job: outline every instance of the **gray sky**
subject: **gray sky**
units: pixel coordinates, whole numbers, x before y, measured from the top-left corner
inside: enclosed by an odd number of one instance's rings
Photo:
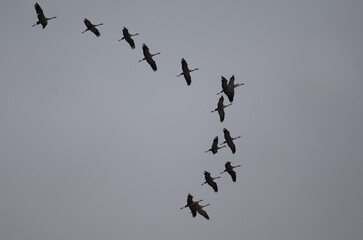
[[[4,1],[0,3],[0,170],[0,240],[125,239],[280,239],[302,239],[363,239],[363,163],[362,159],[363,123],[363,56],[362,1],[162,1],[38,1],[47,17],[57,16],[44,30],[39,26],[31,27],[37,20],[32,1]],[[226,120],[220,124],[217,114],[209,113],[216,107],[221,76],[228,78],[233,75],[246,86],[237,88],[233,105],[226,109]],[[223,169],[226,161],[245,166],[236,169],[238,182],[233,183],[227,174],[217,181],[220,191],[216,193],[208,186],[199,185],[204,181],[203,171],[208,170],[214,177]],[[214,155],[205,153],[216,135],[222,140],[224,127],[230,130],[232,136],[243,136],[236,141],[237,152],[233,155],[227,147]],[[188,210],[178,210],[185,205],[188,192],[210,204],[206,209],[211,219],[207,221],[199,215],[194,220]],[[192,68],[199,67],[200,71],[192,72],[192,86],[187,86],[183,78],[175,78],[181,71],[180,61],[183,56]],[[155,59],[159,70],[155,73],[146,62],[137,62],[143,58],[141,44],[146,43],[152,53],[161,52]],[[118,42],[124,26],[141,35],[134,37],[136,49],[132,50],[126,42]],[[102,22],[100,38],[89,32],[82,34],[85,16],[95,24]]]

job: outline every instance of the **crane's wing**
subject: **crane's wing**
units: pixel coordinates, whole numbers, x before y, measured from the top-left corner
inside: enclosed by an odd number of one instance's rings
[[[232,140],[228,141],[227,140],[227,144],[230,148],[233,154],[236,152],[236,148],[235,145]]]
[[[231,177],[233,182],[236,182],[236,172],[234,170],[231,170],[227,172],[229,173]]]
[[[208,184],[212,187],[215,192],[218,192],[218,187],[216,182],[212,180],[212,182],[211,180]]]
[[[42,9],[38,3],[35,3],[34,7],[35,7],[36,12],[39,18],[39,15],[42,15],[44,18],[44,14]]]
[[[218,109],[218,113],[220,117],[220,122],[223,122],[225,117],[225,113],[223,107],[222,109]]]
[[[151,58],[146,58],[146,60],[149,64],[153,70],[153,71],[157,71],[157,66],[154,60],[150,57]]]
[[[92,31],[98,38],[100,35],[100,33],[97,28],[92,26],[90,29],[90,31]]]
[[[197,203],[195,203],[197,212],[204,217],[209,220],[209,217],[206,211],[204,210],[203,210],[202,206],[201,206]]]

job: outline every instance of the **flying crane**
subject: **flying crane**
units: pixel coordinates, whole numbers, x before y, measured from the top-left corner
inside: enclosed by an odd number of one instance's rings
[[[218,192],[218,187],[215,181],[213,180],[216,179],[220,178],[220,176],[214,178],[210,176],[212,175],[207,171],[204,171],[205,181],[205,182],[200,185],[202,185],[206,184],[206,183],[212,187],[215,192]]]
[[[218,136],[216,136],[213,141],[212,145],[210,149],[204,152],[206,153],[210,151],[214,154],[216,154],[219,149],[226,147],[226,145],[224,145],[220,147],[218,145]]]
[[[231,103],[227,105],[222,104],[224,103],[224,98],[222,95],[219,99],[217,106],[218,107],[214,110],[210,112],[212,113],[216,111],[218,112],[220,118],[220,122],[223,122],[225,117],[224,107],[225,108],[233,104]]]
[[[190,72],[192,72],[197,70],[200,68],[196,68],[191,70],[188,68],[188,64],[184,58],[182,58],[181,62],[182,66],[182,70],[183,72],[176,76],[178,77],[182,75],[184,75],[184,77],[186,81],[188,86],[191,84],[191,79]]]
[[[236,152],[236,148],[234,142],[233,144],[233,140],[240,138],[242,136],[240,136],[233,138],[230,136],[230,132],[225,128],[223,129],[225,141],[221,144],[227,143],[227,144],[230,148],[233,154]]]
[[[140,62],[146,60],[149,64],[153,70],[153,71],[157,71],[157,66],[155,62],[152,57],[161,53],[159,52],[155,54],[151,54],[149,51],[149,48],[145,45],[147,44],[143,44],[143,47],[142,45],[143,50],[144,58],[138,61]]]
[[[98,38],[100,35],[100,34],[97,28],[95,27],[102,25],[103,25],[103,23],[97,24],[95,25],[90,22],[86,17],[84,20],[84,22],[86,26],[88,28],[81,33],[84,33],[89,30],[89,31],[93,32]]]
[[[48,20],[50,20],[56,18],[56,16],[50,18],[46,18],[44,14],[42,9],[38,3],[36,2],[34,6],[37,14],[38,20],[34,25],[32,25],[33,27],[39,24],[41,24],[43,28],[43,29],[47,26],[48,22]]]
[[[241,166],[242,165],[233,166],[232,167],[231,162],[227,162],[225,165],[225,170],[222,172],[220,173],[223,174],[224,172],[228,172],[231,177],[233,182],[236,182],[236,173],[233,169]]]
[[[134,36],[139,35],[139,33],[131,34],[129,33],[127,28],[125,26],[123,29],[123,37],[117,41],[120,41],[124,39],[125,39],[126,42],[129,43],[130,47],[133,49],[135,48],[135,44],[133,39],[130,37]]]

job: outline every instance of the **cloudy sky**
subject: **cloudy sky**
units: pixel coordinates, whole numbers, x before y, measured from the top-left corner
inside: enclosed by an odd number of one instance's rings
[[[44,29],[32,26],[37,20],[33,1],[1,0],[0,8],[0,239],[7,240],[186,239],[264,239],[295,240],[318,239],[334,240],[363,238],[363,152],[362,148],[363,138],[363,55],[363,1],[295,0],[207,1],[102,1],[88,0],[66,1],[38,1],[47,17],[58,16]],[[232,75],[245,86],[237,88],[233,106],[226,108],[226,120],[221,124],[216,113],[210,113],[217,105],[221,75],[229,79]],[[219,187],[218,194],[204,183],[204,169],[217,177],[227,161],[244,166],[236,169],[238,182],[233,183],[227,174],[216,180]],[[238,151],[234,154],[226,147],[215,155],[206,152],[216,135],[223,141],[223,128],[227,128],[233,137],[242,135],[235,143]],[[210,217],[209,221],[199,216],[192,218],[188,210],[180,210],[186,203],[187,193],[211,205],[205,208]],[[141,46],[145,42],[153,53],[162,52],[154,58],[159,70],[154,73],[146,62],[137,62],[143,58]],[[191,68],[200,67],[192,75],[192,84],[188,87],[182,77],[176,77],[181,71],[180,58],[185,58]],[[125,41],[118,42],[125,25],[131,33],[141,33],[134,37],[136,48],[132,49]],[[96,23],[105,23],[98,28],[101,34],[99,38],[89,31],[83,34],[85,17]]]

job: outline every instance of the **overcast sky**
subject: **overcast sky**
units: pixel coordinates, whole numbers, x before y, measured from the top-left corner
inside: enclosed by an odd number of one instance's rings
[[[50,240],[181,239],[318,240],[363,240],[363,126],[363,27],[363,1],[340,1],[320,0],[234,1],[97,1],[93,0],[63,1],[38,1],[47,17],[57,16],[43,30],[41,26],[31,27],[37,20],[33,2],[26,0],[2,0],[0,6],[0,240]],[[226,120],[220,124],[217,113],[210,113],[216,106],[223,76],[229,79],[232,75],[245,86],[236,88],[233,105],[226,109]],[[216,180],[219,190],[216,194],[204,181],[204,169],[217,177],[227,161],[244,166],[236,169],[237,181],[233,183],[227,174]],[[233,137],[243,136],[235,142],[237,150],[235,154],[225,147],[215,155],[206,153],[216,135],[223,142],[223,128],[227,128]],[[211,205],[205,208],[210,217],[209,221],[200,216],[193,218],[187,209],[180,210],[186,203],[187,193]],[[159,70],[154,72],[146,62],[138,62],[143,56],[141,47],[145,42],[153,53],[162,52],[154,57]],[[176,77],[181,71],[180,58],[186,58],[190,68],[200,68],[192,74],[192,84],[188,86],[182,77]],[[85,17],[95,24],[102,22],[99,39],[89,31],[83,34]],[[119,42],[125,25],[131,33],[141,34],[134,37],[136,48],[132,49],[125,41]]]

